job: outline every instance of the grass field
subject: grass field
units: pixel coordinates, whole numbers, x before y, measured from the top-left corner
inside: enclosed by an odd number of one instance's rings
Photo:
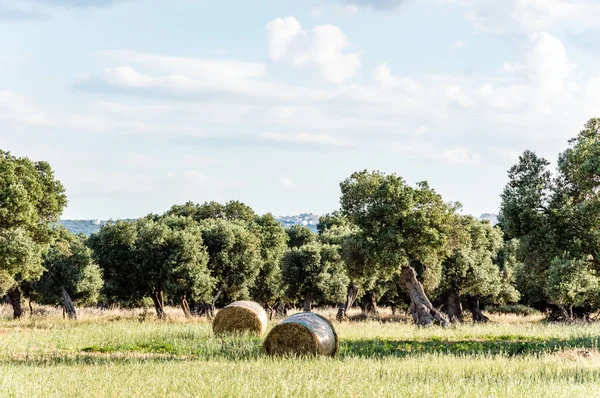
[[[235,397],[327,396],[354,397],[442,396],[447,397],[593,397],[600,396],[600,355],[597,349],[600,336],[600,324],[561,325],[543,323],[540,317],[492,316],[493,323],[485,325],[464,325],[457,327],[420,329],[406,322],[380,322],[374,321],[334,323],[341,339],[340,354],[335,358],[269,358],[262,353],[261,339],[245,336],[221,339],[213,337],[209,322],[201,320],[188,321],[176,315],[179,311],[171,309],[171,321],[160,322],[140,315],[141,311],[108,311],[82,310],[78,322],[62,320],[58,310],[16,321],[10,320],[8,308],[0,306],[0,397],[196,397],[212,396]],[[325,316],[333,317],[333,311],[324,311]]]

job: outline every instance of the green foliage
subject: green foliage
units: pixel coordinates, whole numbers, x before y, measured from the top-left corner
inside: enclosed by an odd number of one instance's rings
[[[62,184],[54,178],[54,173],[47,162],[33,162],[27,158],[17,158],[9,153],[0,150],[0,295],[4,294],[6,290],[22,282],[36,279],[42,274],[41,257],[51,240],[51,224],[57,221],[66,203],[66,198]]]
[[[600,295],[600,280],[597,274],[592,268],[591,258],[572,259],[567,256],[554,258],[551,263],[548,272],[545,287],[548,296],[553,303],[559,305],[567,307],[578,306],[583,306],[593,304],[596,308],[599,303]]]
[[[289,228],[285,230],[288,236],[288,244],[289,248],[298,248],[316,241],[316,235],[307,227],[299,225],[294,225]]]
[[[600,155],[600,119],[591,119],[577,137],[569,141],[570,147],[559,156],[557,185],[554,203],[554,214],[557,221],[557,245],[561,250],[569,252],[574,258],[584,256],[591,255],[596,269],[600,270]]]
[[[528,150],[520,158],[518,163],[509,170],[509,182],[502,195],[500,222],[507,238],[519,240],[515,264],[515,274],[518,288],[526,303],[540,305],[557,302],[561,305],[598,305],[588,294],[576,294],[577,286],[585,286],[584,279],[593,285],[595,280],[591,270],[600,271],[599,251],[600,243],[600,201],[599,193],[600,183],[600,119],[591,119],[577,137],[569,141],[570,147],[559,156],[557,177],[552,181],[548,167],[549,163]],[[589,257],[592,265],[584,267],[585,262]]]
[[[250,289],[254,284],[262,265],[261,252],[261,240],[243,224],[219,219],[209,219],[200,223],[203,241],[209,257],[208,267],[215,282],[215,289],[228,295],[229,299],[235,299],[248,297]]]
[[[517,287],[516,269],[520,266],[517,254],[518,252],[519,244],[518,240],[514,239],[509,241],[505,241],[499,251],[495,261],[498,264],[500,275],[499,285],[500,283],[499,293],[496,297],[494,302],[501,303],[513,303],[519,301],[521,295]]]
[[[174,205],[165,215],[190,217],[197,221],[212,219],[220,219],[232,221],[242,221],[248,223],[254,220],[256,215],[250,207],[239,201],[230,201],[225,204],[221,204],[213,201],[202,204],[196,204],[192,202],[188,202],[183,205]]]
[[[495,260],[503,246],[502,232],[497,228],[491,226],[490,222],[477,220],[470,216],[463,216],[461,226],[466,234],[462,242],[443,263],[442,291],[447,290],[452,290],[458,295],[467,295],[482,298],[489,298],[489,301],[500,303],[518,301],[519,297],[511,283],[510,276],[512,272],[509,253],[504,254],[508,257],[502,260],[503,264],[502,269]]]
[[[100,232],[91,236],[89,242],[98,263],[102,268],[106,282],[106,293],[108,297],[122,301],[133,301],[148,297],[161,297],[165,293],[175,298],[188,297],[200,300],[210,298],[214,281],[207,266],[208,255],[202,241],[202,232],[198,225],[190,219],[179,217],[170,217],[155,219],[149,217],[132,222],[119,222],[103,226]]]
[[[353,245],[361,247],[360,252],[368,253],[366,267],[376,267],[382,278],[389,279],[404,266],[414,266],[420,273],[426,290],[432,291],[439,285],[441,277],[441,262],[448,254],[448,237],[453,221],[453,215],[459,204],[445,204],[441,197],[423,181],[414,188],[406,184],[402,178],[394,174],[388,175],[378,172],[363,171],[355,173],[340,184],[342,193],[341,200],[341,209],[343,214],[363,232],[354,237],[363,238],[362,243]]]
[[[286,253],[283,259],[283,278],[287,288],[287,296],[292,299],[304,299],[310,295],[315,300],[322,302],[339,302],[344,298],[346,289],[349,283],[341,258],[338,246],[313,242],[302,246],[293,248]]]
[[[40,277],[43,271],[42,262],[42,256],[45,246],[36,243],[23,228],[14,228],[12,229],[0,229],[0,296],[18,283],[26,281],[35,280]]]
[[[508,172],[509,181],[501,196],[502,200],[499,221],[507,239],[520,238],[541,227],[551,193],[551,175],[548,169],[550,163],[545,159],[538,156],[532,151],[526,150],[519,158],[518,163],[510,168]]]
[[[278,300],[282,299],[284,296],[283,278],[281,270],[281,261],[287,249],[287,245],[288,235],[279,222],[270,214],[256,217],[251,226],[252,230],[260,240],[260,251],[262,263],[256,280],[250,292],[252,298],[260,302],[272,305]]]
[[[45,255],[43,260],[44,272],[41,278],[31,286],[30,296],[38,302],[48,304],[61,304],[61,292],[64,288],[73,301],[78,304],[85,305],[96,303],[103,284],[101,269],[93,262],[92,252],[86,245],[83,237],[72,234],[60,226],[55,232],[56,237],[49,250]]]

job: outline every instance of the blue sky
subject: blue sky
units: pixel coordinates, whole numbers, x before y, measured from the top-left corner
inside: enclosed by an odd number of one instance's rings
[[[524,149],[532,149],[553,161],[587,120],[600,114],[600,3],[595,0],[275,0],[267,1],[143,0],[0,0],[0,148],[21,156],[49,161],[66,187],[70,203],[62,218],[121,218],[161,212],[177,202],[239,199],[259,211],[283,215],[304,212],[326,213],[339,207],[339,182],[356,170],[373,169],[400,174],[410,183],[426,180],[449,201],[462,201],[465,213],[496,212],[508,169]]]

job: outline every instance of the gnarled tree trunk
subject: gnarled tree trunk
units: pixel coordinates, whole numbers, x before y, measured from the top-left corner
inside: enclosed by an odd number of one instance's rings
[[[164,319],[166,318],[166,314],[164,310],[164,304],[162,292],[159,290],[153,292],[152,297],[155,309],[158,319]]]
[[[400,281],[407,290],[411,299],[410,310],[412,316],[415,323],[420,326],[430,326],[434,324],[439,324],[443,326],[448,326],[448,321],[444,315],[435,308],[433,306],[425,294],[422,284],[417,280],[415,270],[411,267],[406,266],[401,268]]]
[[[464,321],[463,316],[463,311],[462,306],[458,292],[454,290],[450,290],[446,297],[446,301],[447,313],[451,323],[461,323]]]
[[[180,300],[180,302],[182,309],[184,313],[185,318],[191,318],[191,313],[189,305],[187,301],[186,296],[182,296]]]
[[[70,320],[76,320],[77,316],[76,311],[70,296],[66,290],[62,286],[61,288],[61,299],[63,303],[63,306],[67,316]]]
[[[307,292],[305,298],[303,307],[303,311],[308,312],[312,311],[312,292]]]
[[[351,307],[356,299],[358,294],[358,289],[352,281],[349,286],[347,291],[347,295],[345,303],[339,305],[337,314],[336,319],[341,322],[341,321],[348,320],[347,312]]]
[[[473,321],[476,322],[481,323],[485,323],[489,321],[489,318],[482,313],[480,307],[479,302],[479,298],[474,296],[470,296],[468,299],[469,309],[472,315]]]
[[[572,310],[572,308],[569,312],[566,307],[563,305],[555,305],[558,310],[559,315],[555,315],[550,317],[551,320],[556,320],[564,322],[569,322],[573,321]]]
[[[368,291],[363,297],[361,301],[361,307],[363,314],[375,316],[379,315],[378,314],[377,301],[377,297],[373,291]]]
[[[218,299],[222,293],[224,288],[220,287],[213,298],[212,303],[211,301],[210,316],[212,319],[215,315],[216,311],[216,303]]]
[[[10,302],[11,305],[13,309],[13,315],[14,319],[22,318],[23,314],[23,310],[21,304],[21,293],[18,287],[14,287],[8,291],[8,295]]]

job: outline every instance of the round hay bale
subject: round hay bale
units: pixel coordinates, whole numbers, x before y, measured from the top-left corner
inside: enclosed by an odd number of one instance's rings
[[[259,336],[263,335],[266,331],[268,323],[267,315],[262,306],[255,302],[249,301],[237,301],[230,304],[217,312],[212,324],[213,332],[217,335],[232,333],[240,333],[247,332],[256,334]]]
[[[272,355],[317,355],[334,356],[338,353],[339,344],[338,337],[332,324],[325,318],[312,312],[303,312],[291,316],[287,318],[271,330],[264,343],[264,348],[267,354]]]

